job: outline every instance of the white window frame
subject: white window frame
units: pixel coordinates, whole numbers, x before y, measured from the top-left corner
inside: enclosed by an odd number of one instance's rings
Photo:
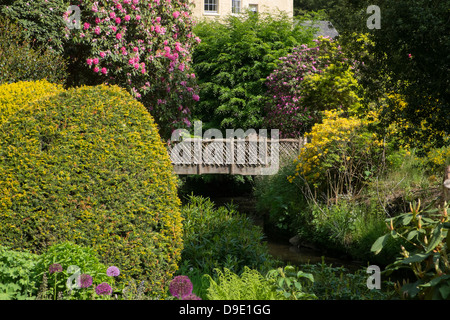
[[[249,9],[253,12],[257,13],[259,11],[259,7],[258,4],[249,4]]]
[[[235,14],[240,14],[241,12],[242,1],[240,0],[231,0],[232,2],[232,13]]]
[[[203,8],[205,13],[209,13],[216,14],[218,13],[219,0],[204,0],[204,3]],[[215,10],[213,9],[214,7],[215,9]]]

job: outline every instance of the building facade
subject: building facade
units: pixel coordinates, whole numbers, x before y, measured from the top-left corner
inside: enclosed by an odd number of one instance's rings
[[[230,14],[238,14],[242,11],[248,9],[257,12],[275,12],[279,10],[287,13],[291,18],[293,15],[293,0],[193,0],[194,4],[193,10],[193,16],[198,20],[216,18],[222,18]]]

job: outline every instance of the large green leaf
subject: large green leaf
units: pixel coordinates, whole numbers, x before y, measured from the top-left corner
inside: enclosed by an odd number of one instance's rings
[[[387,242],[388,238],[389,238],[390,234],[386,234],[384,235],[379,237],[374,243],[371,248],[371,251],[375,253],[376,254],[378,254],[382,249]]]
[[[430,256],[430,253],[419,253],[414,255],[413,255],[403,260],[402,261],[403,264],[407,264],[411,263],[420,262],[424,260]]]

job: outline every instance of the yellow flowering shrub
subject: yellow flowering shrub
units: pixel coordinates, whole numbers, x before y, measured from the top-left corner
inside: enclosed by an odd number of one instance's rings
[[[368,124],[374,121],[375,115],[362,119],[355,117],[344,117],[341,111],[336,110],[324,111],[324,117],[322,123],[316,124],[306,136],[309,142],[300,150],[294,175],[287,177],[291,183],[297,176],[301,176],[316,189],[330,192],[336,195],[343,193],[355,194],[365,179],[370,177],[378,170],[377,166],[382,157],[383,141],[378,139],[375,133],[371,133],[367,128]]]
[[[379,111],[381,121],[384,125],[389,136],[394,137],[398,141],[398,145],[407,149],[411,147],[419,147],[420,149],[429,151],[430,149],[434,148],[436,141],[443,141],[444,145],[450,142],[447,132],[435,128],[431,119],[427,118],[422,115],[423,110],[419,109],[415,110],[415,118],[419,120],[414,125],[406,116],[408,105],[403,96],[396,93],[389,93],[382,101],[382,105]],[[431,114],[438,109],[436,100],[436,106],[431,105],[426,107]],[[450,124],[446,119],[441,120],[446,121]]]
[[[40,99],[59,92],[63,90],[62,85],[51,83],[45,80],[38,81],[26,81],[0,85],[0,125],[7,120],[9,116],[28,106],[30,102]]]
[[[182,223],[180,203],[177,193],[177,182],[168,153],[159,135],[154,120],[144,106],[123,89],[113,86],[101,86],[72,88],[38,101],[26,108],[9,116],[0,129],[0,245],[40,254],[50,246],[65,241],[92,248],[99,254],[102,264],[117,266],[121,271],[118,281],[124,281],[132,277],[137,281],[145,280],[154,294],[165,292],[167,284],[177,269],[182,249]]]

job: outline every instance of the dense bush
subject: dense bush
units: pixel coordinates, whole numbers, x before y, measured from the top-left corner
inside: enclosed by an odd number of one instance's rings
[[[314,125],[312,131],[305,135],[312,140],[302,148],[297,161],[296,173],[288,178],[291,182],[298,176],[310,186],[314,193],[323,193],[326,200],[333,198],[337,201],[339,195],[346,194],[350,196],[359,195],[366,181],[381,171],[383,163],[383,152],[384,142],[374,133],[369,130],[369,124],[374,121],[369,117],[362,119],[353,116],[347,117],[340,110],[326,111],[322,123]]]
[[[238,16],[229,15],[222,24],[215,21],[200,22],[193,31],[203,40],[196,48],[193,55],[193,65],[199,82],[201,99],[193,111],[194,116],[202,119],[206,127],[210,127],[223,129],[228,128],[258,129],[262,127],[265,85],[267,76],[275,69],[279,58],[286,55],[296,46],[303,44],[312,44],[313,30],[307,29],[298,24],[292,27],[292,21],[284,14],[255,14],[247,12]]]
[[[213,202],[205,197],[191,196],[188,203],[183,207],[182,212],[184,220],[184,248],[182,254],[182,268],[193,268],[199,270],[203,273],[211,273],[216,268],[227,268],[234,272],[239,273],[243,271],[244,266],[256,269],[263,270],[269,267],[272,262],[267,248],[263,242],[263,234],[261,229],[253,224],[249,217],[239,213],[235,209],[223,207],[216,208]]]
[[[450,295],[449,272],[448,247],[450,243],[448,232],[450,226],[448,214],[448,205],[422,208],[420,201],[410,205],[410,211],[385,220],[389,228],[389,232],[381,236],[373,243],[372,250],[375,254],[379,254],[386,247],[386,243],[391,239],[399,239],[403,241],[400,252],[393,263],[387,266],[385,273],[390,274],[399,269],[406,269],[412,271],[416,277],[416,281],[411,283],[397,283],[396,287],[399,297],[409,299],[447,299]]]
[[[286,299],[281,292],[277,291],[272,281],[270,281],[263,276],[259,271],[245,267],[240,275],[233,272],[226,268],[222,271],[221,269],[214,269],[217,274],[214,280],[211,276],[206,275],[209,281],[209,287],[207,290],[207,299],[210,300],[282,300]]]
[[[15,24],[5,17],[0,17],[0,84],[5,83],[10,83],[22,81],[32,81],[46,79],[50,82],[59,83],[64,83],[67,76],[67,64],[66,60],[54,51],[42,45],[32,47],[32,41],[25,38],[23,27]]]
[[[255,178],[255,182],[254,195],[256,199],[256,208],[259,214],[263,214],[267,231],[274,231],[278,234],[283,234],[287,237],[290,237],[297,232],[298,226],[305,223],[304,218],[300,213],[305,210],[308,205],[304,196],[303,197],[301,186],[295,183],[290,183],[287,178],[295,173],[296,164],[292,162],[281,167],[277,173],[273,175],[261,176]]]
[[[38,81],[23,81],[15,83],[0,85],[0,126],[3,122],[7,121],[10,116],[23,109],[27,108],[28,105],[36,100],[42,99],[50,95],[56,94],[62,91],[63,89],[61,85],[52,84],[45,80]]]
[[[36,277],[37,273],[36,267],[39,256],[28,252],[10,250],[6,247],[0,245],[0,300],[11,300],[15,299],[19,300],[26,299],[31,299],[35,295],[38,284]]]
[[[348,59],[342,50],[338,42],[327,38],[319,37],[316,47],[309,47],[305,45],[295,48],[293,52],[284,57],[280,58],[280,63],[274,71],[267,78],[267,90],[265,94],[267,98],[267,114],[265,121],[266,127],[279,129],[282,137],[299,137],[310,130],[313,124],[320,121],[321,117],[320,111],[340,108],[346,111],[359,109],[360,99],[357,94],[358,85],[354,69],[356,62]]]
[[[88,69],[89,77],[105,83],[118,85],[125,88],[148,108],[161,130],[160,134],[164,137],[170,136],[171,130],[177,127],[190,125],[188,117],[191,107],[198,98],[195,85],[195,77],[191,68],[191,53],[194,46],[201,40],[192,33],[194,22],[191,15],[190,2],[186,0],[138,1],[122,1],[114,0],[111,4],[91,0],[74,2],[73,4],[78,4],[83,14],[82,29],[66,29],[66,36],[71,43],[87,47],[87,53],[83,53],[84,70]]]
[[[99,255],[102,263],[118,266],[126,277],[148,280],[150,289],[156,292],[163,290],[167,281],[176,270],[182,249],[180,204],[176,192],[176,181],[168,154],[158,134],[154,121],[145,108],[123,89],[101,85],[67,90],[34,104],[9,117],[0,129],[0,156],[3,160],[0,165],[0,221],[0,243],[11,248],[29,250],[35,253],[41,253],[51,245],[67,240],[83,246],[92,247]]]

